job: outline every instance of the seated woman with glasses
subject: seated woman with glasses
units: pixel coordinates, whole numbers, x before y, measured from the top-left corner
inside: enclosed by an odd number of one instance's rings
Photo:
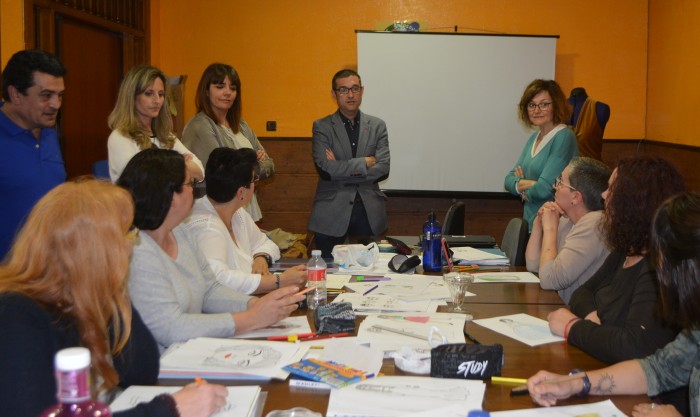
[[[203,179],[203,166],[199,159],[183,145],[173,132],[172,116],[168,106],[168,80],[164,73],[155,67],[147,66],[134,66],[125,76],[120,87],[116,104],[108,119],[108,123],[112,131],[108,139],[108,161],[111,180],[116,182],[129,160],[141,150],[154,147],[174,150],[182,154],[187,162],[187,168],[191,175],[199,180]]]
[[[81,346],[91,351],[93,391],[102,402],[129,385],[155,385],[158,379],[159,367],[159,354],[156,342],[132,304],[127,291],[127,276],[132,245],[138,231],[131,230],[135,205],[128,192],[108,182],[82,178],[77,182],[67,182],[56,187],[37,202],[15,242],[10,255],[0,268],[0,386],[0,416],[35,417],[56,403],[55,354],[65,348]],[[171,395],[164,394],[113,416],[118,417],[160,416],[165,417],[208,417],[226,403],[227,390],[221,385],[192,383]]]
[[[529,84],[523,94],[519,104],[519,119],[529,128],[535,128],[537,131],[531,135],[512,170],[505,177],[504,186],[510,193],[520,196],[524,204],[523,218],[529,223],[529,228],[531,232],[539,208],[546,202],[552,200],[553,194],[552,187],[556,179],[573,157],[578,155],[578,150],[575,133],[565,124],[570,112],[564,93],[555,81],[538,79]]]
[[[298,286],[288,286],[272,292],[260,298],[247,296],[224,286],[217,279],[188,229],[180,223],[190,214],[193,204],[193,181],[186,169],[184,157],[175,151],[151,148],[140,152],[130,160],[117,183],[130,192],[135,202],[134,225],[141,230],[140,238],[135,245],[130,266],[129,291],[131,298],[162,350],[174,343],[183,342],[195,337],[230,337],[235,334],[267,326],[287,317],[305,297],[297,294]]]
[[[195,153],[205,166],[212,150],[221,147],[226,147],[235,149],[248,148],[255,150],[258,164],[257,172],[261,179],[270,178],[274,173],[274,161],[268,155],[253,131],[242,118],[242,101],[241,80],[236,70],[228,64],[215,63],[208,66],[203,73],[196,90],[195,101],[197,113],[187,124],[183,132],[183,141],[186,146]],[[245,208],[256,223],[263,217],[255,193]]]
[[[280,251],[276,244],[261,232],[248,213],[243,209],[253,198],[256,184],[259,178],[256,173],[258,165],[255,150],[244,148],[236,150],[229,148],[217,148],[212,151],[206,165],[206,197],[196,201],[191,215],[187,220],[187,226],[197,240],[199,247],[205,255],[219,282],[244,294],[263,293],[291,285],[301,287],[305,285],[307,273],[305,265],[296,266],[281,273],[270,274],[269,265],[280,258]]]
[[[600,227],[603,204],[602,193],[606,190],[611,170],[603,163],[591,158],[575,157],[556,180],[554,202],[547,202],[538,210],[525,254],[527,267],[529,271],[538,273],[541,287],[548,290],[557,290],[563,301],[568,304],[572,293],[600,268],[609,253]]]
[[[584,377],[569,381],[556,383],[541,383],[562,376],[541,370],[527,381],[528,390],[534,402],[543,406],[552,406],[564,399],[574,396],[599,395],[603,396],[644,394],[655,396],[689,386],[689,390],[682,400],[671,405],[660,405],[655,402],[638,404],[632,410],[632,416],[665,416],[700,415],[700,302],[700,201],[700,192],[691,192],[672,197],[663,204],[656,214],[651,235],[651,261],[658,269],[657,283],[660,288],[662,314],[669,321],[683,329],[671,343],[643,359],[626,361],[598,370],[587,371]],[[691,409],[686,413],[688,404]]]
[[[674,166],[661,158],[642,156],[621,160],[609,179],[608,188],[603,192],[604,206],[602,226],[606,242],[611,252],[600,268],[572,294],[569,304],[570,310],[562,308],[550,313],[548,320],[551,331],[597,359],[609,363],[646,356],[670,342],[677,335],[677,329],[665,322],[659,314],[659,295],[655,267],[649,260],[649,239],[653,215],[664,200],[685,190],[684,180]]]

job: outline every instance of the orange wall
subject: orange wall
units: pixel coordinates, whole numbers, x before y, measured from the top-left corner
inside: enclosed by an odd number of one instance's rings
[[[675,0],[671,2],[663,0],[650,0],[649,52],[648,111],[646,126],[648,139],[687,145],[700,146],[700,135],[697,128],[697,123],[700,118],[700,104],[697,99],[700,95],[700,47],[698,43],[700,36],[700,3],[696,0]]]
[[[645,122],[648,7],[644,0],[572,0],[563,2],[547,0],[424,0],[402,1],[370,0],[267,0],[201,0],[195,3],[188,0],[166,0],[152,3],[160,17],[158,33],[153,33],[154,43],[152,61],[169,74],[187,74],[185,117],[190,118],[194,112],[193,98],[196,85],[203,70],[210,62],[219,61],[231,64],[239,70],[243,84],[244,116],[260,136],[311,136],[311,121],[336,110],[330,95],[330,80],[334,72],[343,67],[356,66],[357,60],[355,29],[374,30],[395,20],[417,20],[423,23],[423,31],[459,26],[461,32],[484,32],[558,35],[556,77],[566,91],[579,86],[585,87],[589,95],[612,106],[612,116],[605,133],[606,138],[636,139],[645,137]],[[277,120],[279,130],[273,134],[264,131],[265,120]]]
[[[11,56],[16,52],[25,48],[24,37],[24,2],[17,0],[0,0],[0,34],[1,38],[0,49],[1,54],[0,59],[3,68]]]

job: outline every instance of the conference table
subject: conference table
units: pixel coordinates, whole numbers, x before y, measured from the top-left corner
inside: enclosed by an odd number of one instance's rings
[[[505,358],[501,376],[520,378],[528,378],[539,370],[544,369],[561,374],[566,374],[573,369],[593,370],[607,365],[593,358],[579,349],[564,342],[546,344],[532,347],[471,322],[467,322],[464,329],[472,338],[477,340],[482,344],[492,344],[499,343],[503,345]],[[537,283],[500,283],[476,283],[469,286],[469,291],[477,295],[466,298],[464,307],[477,319],[522,313],[545,319],[549,313],[565,305],[556,292],[542,290]],[[263,417],[270,411],[290,409],[294,407],[304,407],[320,413],[325,416],[330,396],[329,391],[310,390],[306,388],[290,387],[288,381],[273,380],[260,385],[267,396],[262,413]],[[490,411],[497,411],[532,408],[537,407],[528,396],[511,396],[510,391],[513,385],[503,385],[493,384],[487,379],[483,409]],[[650,401],[644,394],[634,396],[590,396],[583,398],[573,397],[564,401],[559,405],[570,405],[597,402],[610,398],[620,410],[630,416],[633,405]],[[381,372],[386,375],[411,375],[395,367],[393,359],[384,359]],[[293,315],[307,315],[311,326],[314,331],[312,311],[298,310]],[[356,331],[364,317],[357,316]]]

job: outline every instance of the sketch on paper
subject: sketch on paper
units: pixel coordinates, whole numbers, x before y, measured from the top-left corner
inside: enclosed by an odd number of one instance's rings
[[[234,338],[238,339],[257,338],[264,338],[274,336],[283,336],[295,334],[307,333],[311,332],[308,320],[305,316],[296,316],[292,317],[288,317],[268,326],[258,329],[234,335]]]
[[[489,329],[507,336],[531,346],[535,346],[548,343],[565,341],[564,339],[551,333],[549,326],[547,321],[525,314],[517,314],[513,315],[474,320],[473,322]]]
[[[196,338],[188,341],[177,348],[164,354],[161,358],[161,374],[191,372],[199,372],[211,375],[219,373],[226,374],[244,374],[262,376],[272,378],[285,378],[289,374],[282,370],[282,365],[300,360],[309,348],[298,344],[274,342],[262,340],[250,340],[203,338]]]
[[[212,415],[212,417],[247,417],[252,415],[261,390],[260,386],[245,386],[241,387],[227,387],[229,394],[226,399],[226,402],[218,412]],[[110,408],[114,413],[132,408],[143,402],[148,402],[158,395],[165,393],[171,394],[183,388],[176,386],[130,386],[110,404]]]
[[[469,409],[480,409],[484,398],[485,386],[482,381],[474,380],[449,379],[422,377],[389,376],[364,381],[340,390],[332,390],[328,406],[327,417],[342,416],[397,416],[411,412],[433,410],[453,404],[463,405]]]
[[[223,367],[243,371],[250,369],[278,366],[282,353],[268,346],[254,345],[239,345],[237,346],[221,346],[215,349],[210,356],[205,358],[204,364],[208,366]]]
[[[360,325],[357,338],[359,343],[369,343],[372,348],[388,351],[395,351],[404,346],[411,347],[415,349],[431,349],[430,340],[432,334],[433,341],[440,343],[465,343],[463,329],[465,321],[464,315],[452,313],[382,313],[378,314],[370,314]]]

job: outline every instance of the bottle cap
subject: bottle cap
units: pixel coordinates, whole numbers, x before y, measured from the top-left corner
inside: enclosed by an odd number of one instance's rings
[[[55,366],[57,370],[66,371],[80,370],[90,366],[90,352],[87,348],[81,347],[76,347],[72,348],[61,349],[55,356]]]
[[[321,256],[321,250],[312,250],[312,253],[311,251],[312,256]]]

